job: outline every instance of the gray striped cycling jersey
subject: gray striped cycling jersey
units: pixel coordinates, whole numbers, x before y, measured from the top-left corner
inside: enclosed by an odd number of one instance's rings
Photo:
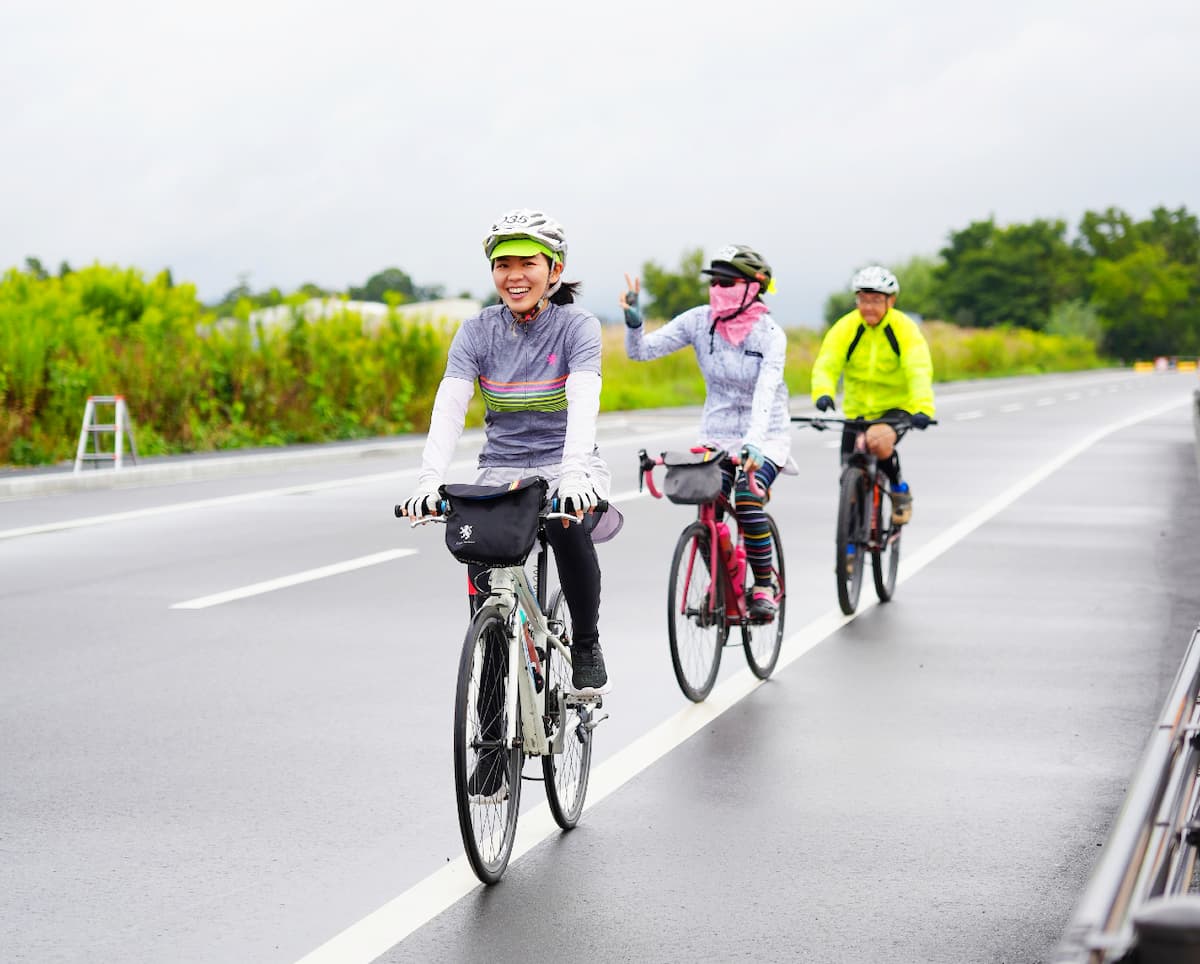
[[[577,305],[550,305],[531,322],[518,322],[505,305],[490,306],[461,325],[452,342],[444,375],[478,383],[486,406],[486,438],[479,460],[479,467],[545,465],[561,462],[567,423],[566,377],[578,371],[601,373],[600,323],[594,315]]]
[[[661,328],[647,335],[643,327],[626,330],[626,353],[634,360],[648,360],[661,357],[688,346],[693,347],[706,384],[706,396],[698,440],[737,453],[743,444],[757,445],[768,459],[783,467],[790,456],[791,432],[787,388],[783,378],[787,342],[785,332],[767,314],[761,317],[741,345],[733,346],[712,328],[711,307],[699,306],[681,314]]]

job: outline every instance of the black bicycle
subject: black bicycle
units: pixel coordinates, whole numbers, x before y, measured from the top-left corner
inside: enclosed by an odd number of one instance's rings
[[[887,475],[879,470],[877,458],[867,449],[866,432],[874,424],[887,424],[897,432],[897,442],[913,427],[910,416],[891,416],[879,419],[850,419],[831,416],[792,416],[792,421],[823,431],[833,426],[851,426],[856,432],[853,449],[845,459],[839,483],[840,491],[836,533],[835,576],[839,604],[844,615],[855,613],[860,596],[866,557],[870,555],[876,595],[881,602],[889,602],[894,596],[904,526],[893,523],[892,493]]]

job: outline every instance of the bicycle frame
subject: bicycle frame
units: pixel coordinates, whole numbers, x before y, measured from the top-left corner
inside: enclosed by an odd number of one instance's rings
[[[548,654],[553,646],[566,663],[570,664],[570,650],[563,641],[561,628],[555,631],[545,612],[548,556],[547,540],[544,531],[538,531],[539,548],[536,560],[536,591],[530,583],[526,566],[520,565],[487,569],[489,589],[480,607],[496,605],[504,615],[508,640],[508,677],[506,689],[507,728],[503,744],[509,748],[517,745],[517,719],[518,699],[523,733],[521,748],[526,756],[542,756],[563,751],[565,727],[559,726],[552,741],[547,739],[544,722],[547,718],[546,695],[548,690],[536,649]],[[583,697],[563,692],[564,706],[586,706],[596,710],[604,704],[601,698]],[[567,519],[572,525],[578,521],[575,516],[552,511],[542,515],[543,522]],[[430,516],[413,521],[413,526],[445,521],[444,516]],[[585,719],[584,726],[594,727],[600,720]],[[539,692],[538,679],[543,682]]]
[[[726,593],[725,622],[729,627],[745,625],[749,620],[745,590],[747,567],[743,534],[739,524],[736,544],[732,540],[728,552],[720,545],[720,525],[730,525],[724,519],[718,520],[718,511],[736,521],[736,514],[727,496],[722,493],[716,499],[698,506],[697,520],[706,527],[709,535],[710,557],[708,561],[710,574],[720,573],[711,577],[708,592],[709,611],[715,608],[718,578]],[[652,459],[642,450],[639,454],[643,478],[654,498],[663,498],[653,479],[653,467],[663,464],[662,456]],[[686,580],[690,586],[697,553],[694,548],[687,564]],[[736,467],[741,465],[737,457],[730,457]],[[757,490],[757,485],[750,473],[751,486]],[[695,453],[704,449],[693,449]]]
[[[546,715],[547,686],[543,685],[539,693],[536,680],[541,677],[541,663],[536,654],[537,646],[547,653],[552,646],[569,662],[569,650],[562,642],[561,633],[553,630],[532,588],[525,567],[513,566],[488,570],[490,589],[483,605],[497,605],[505,615],[509,641],[508,664],[509,679],[506,689],[508,731],[505,735],[505,745],[512,747],[516,742],[518,698],[523,731],[522,751],[528,756],[538,756],[561,751],[565,728],[558,727],[553,743],[547,740],[543,719]],[[538,559],[539,574],[543,571],[546,550],[543,542]]]
[[[851,471],[860,472],[864,475],[871,494],[870,516],[863,546],[870,551],[876,551],[899,538],[900,529],[885,522],[882,510],[882,504],[884,485],[880,478],[877,457],[869,452],[866,445],[866,431],[864,427],[856,432],[853,451],[845,459],[842,476]]]

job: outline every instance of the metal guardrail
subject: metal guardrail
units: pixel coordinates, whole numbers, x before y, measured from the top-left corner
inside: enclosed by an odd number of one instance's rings
[[[1200,897],[1192,892],[1200,837],[1200,627],[1194,633],[1101,856],[1075,908],[1053,960],[1054,964],[1112,964],[1135,961],[1139,964],[1180,964],[1200,960]],[[1200,397],[1197,393],[1197,429],[1200,433]]]
[[[1193,395],[1192,418],[1195,437],[1195,451],[1198,471],[1200,471],[1200,390],[1195,390]]]

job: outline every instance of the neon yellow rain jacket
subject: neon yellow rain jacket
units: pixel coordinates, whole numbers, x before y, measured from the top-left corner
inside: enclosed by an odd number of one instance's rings
[[[878,418],[890,409],[902,409],[910,413],[923,412],[931,416],[936,415],[932,387],[932,365],[928,345],[917,324],[905,314],[892,308],[874,328],[866,326],[860,312],[856,309],[838,319],[826,333],[813,367],[811,390],[813,402],[823,395],[835,396],[839,375],[844,378],[843,410],[847,417]]]

